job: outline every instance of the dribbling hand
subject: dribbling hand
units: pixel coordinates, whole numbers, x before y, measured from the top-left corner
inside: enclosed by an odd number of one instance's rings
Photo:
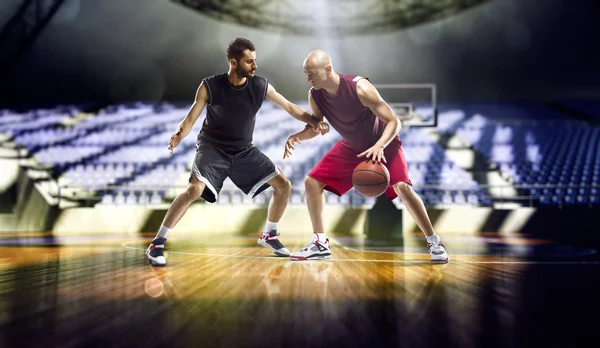
[[[380,163],[381,163],[383,159],[383,163],[387,163],[387,161],[384,155],[384,147],[376,144],[375,145],[358,155],[356,156],[359,157],[366,157],[367,159],[371,158],[371,159]]]

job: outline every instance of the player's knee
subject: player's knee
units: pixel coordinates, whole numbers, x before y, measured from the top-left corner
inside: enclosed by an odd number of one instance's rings
[[[291,181],[284,177],[284,190],[287,192],[291,192],[292,186]]]
[[[276,179],[272,185],[275,191],[283,192],[287,193],[291,192],[291,188],[292,186],[290,181],[284,176],[280,174],[276,178]]]
[[[190,200],[194,201],[201,197],[205,187],[205,185],[202,181],[197,183],[191,183],[188,187],[186,191],[187,194]]]
[[[396,192],[396,194],[402,199],[403,199],[408,195],[412,193],[412,188],[408,183],[404,182],[400,182],[392,186]]]
[[[309,176],[307,176],[305,180],[305,187],[307,192],[317,192],[323,189],[324,185],[315,179]]]

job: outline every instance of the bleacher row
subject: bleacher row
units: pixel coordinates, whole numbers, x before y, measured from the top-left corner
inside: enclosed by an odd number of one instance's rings
[[[75,106],[21,113],[0,110],[0,132],[8,136],[54,175],[60,186],[92,193],[97,204],[157,204],[165,202],[168,190],[182,191],[188,180],[195,149],[196,137],[201,127],[204,115],[198,120],[190,134],[171,155],[166,148],[167,141],[188,109],[166,104],[157,105],[137,104],[111,106],[92,115],[82,114]],[[598,127],[572,120],[557,112],[536,105],[449,104],[441,106],[437,133],[457,136],[497,166],[504,177],[518,187],[520,193],[531,196],[537,204],[598,204],[598,190],[595,186],[600,184],[600,143]],[[401,136],[411,179],[426,205],[446,205],[459,204],[492,205],[492,197],[472,176],[447,157],[442,146],[431,135],[431,128],[410,128],[402,131]],[[307,174],[323,155],[341,137],[335,131],[298,145],[290,159],[282,160],[283,146],[288,136],[302,128],[302,124],[269,103],[265,103],[256,118],[256,129],[253,143],[275,162],[294,185],[290,204],[305,204],[303,181]],[[245,196],[227,179],[217,201],[221,204],[265,204],[271,194],[270,189],[254,199]],[[353,190],[342,198],[326,193],[326,201],[331,204],[372,204],[374,199],[367,199]]]
[[[509,179],[522,195],[527,195],[540,204],[560,205],[565,204],[595,205],[600,203],[599,191],[600,187],[600,126],[572,119],[563,114],[538,105],[524,104],[512,108],[505,105],[488,105],[469,106],[475,109],[469,114],[463,113],[451,120],[442,120],[438,132],[455,134],[497,166],[505,178]],[[600,110],[599,102],[596,109]],[[591,104],[586,104],[589,110]]]

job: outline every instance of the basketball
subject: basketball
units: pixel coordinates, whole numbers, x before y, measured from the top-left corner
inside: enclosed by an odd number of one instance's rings
[[[390,184],[390,177],[388,169],[384,165],[368,159],[367,161],[361,162],[354,170],[352,178],[353,185],[357,192],[366,197],[370,198],[377,197],[384,193]]]

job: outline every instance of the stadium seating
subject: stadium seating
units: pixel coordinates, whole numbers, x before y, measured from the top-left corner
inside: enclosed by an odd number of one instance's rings
[[[493,105],[493,107],[476,107],[477,112],[450,123],[441,125],[440,132],[450,132],[457,135],[498,167],[503,176],[511,181],[522,194],[531,196],[533,200],[542,204],[560,205],[565,204],[596,204],[598,200],[597,195],[598,188],[593,186],[600,185],[600,153],[598,149],[600,128],[589,124],[568,118],[562,114],[536,106],[520,105],[511,108],[503,105]]]
[[[17,113],[6,110],[0,111],[0,132],[8,136],[19,146],[27,150],[40,166],[50,169],[60,185],[94,193],[97,204],[155,204],[167,201],[166,195],[169,190],[181,191],[187,183],[195,151],[196,137],[201,128],[204,114],[196,123],[190,134],[171,155],[166,148],[167,141],[187,112],[189,106],[178,107],[170,104],[152,105],[137,103],[129,105],[115,105],[85,116],[74,107],[64,107]],[[503,176],[522,193],[531,197],[538,204],[598,204],[600,173],[599,128],[567,118],[560,113],[534,104],[448,104],[441,105],[438,128],[433,131],[440,135],[456,135],[495,165]],[[431,128],[410,128],[402,131],[401,136],[410,176],[416,190],[427,205],[492,205],[492,197],[472,176],[446,156],[444,148],[433,136]],[[334,131],[298,145],[290,159],[282,160],[283,146],[288,136],[301,129],[303,125],[267,101],[256,117],[256,130],[253,143],[275,162],[293,184],[290,204],[305,204],[304,178],[320,159],[341,137]],[[218,204],[266,204],[271,194],[268,190],[254,199],[245,196],[227,179],[218,200]],[[352,190],[341,198],[327,192],[326,201],[331,204],[372,204],[374,199],[367,199]]]

